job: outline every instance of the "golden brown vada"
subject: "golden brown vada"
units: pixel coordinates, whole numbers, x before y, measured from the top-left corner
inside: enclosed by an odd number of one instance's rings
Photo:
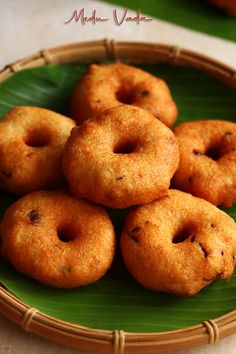
[[[179,153],[177,142],[173,132],[151,114],[135,106],[123,105],[106,111],[94,118],[86,121],[80,126],[73,129],[65,147],[63,158],[63,170],[73,194],[78,197],[83,197],[98,203],[115,208],[123,208],[152,201],[166,194],[170,184],[170,180],[178,167]]]
[[[0,123],[0,188],[7,190],[18,195],[22,195],[35,190],[41,189],[56,188],[60,186],[64,181],[61,164],[62,153],[64,146],[72,128],[75,126],[75,122],[68,118],[52,111],[36,107],[26,107],[20,106],[11,110],[3,119]]]
[[[128,214],[121,239],[121,248],[124,262],[131,274],[139,283],[148,288],[156,291],[167,292],[187,296],[194,295],[217,278],[224,279],[229,279],[233,272],[235,264],[236,247],[236,224],[228,215],[211,204],[204,200],[183,192],[175,190],[169,190],[167,196],[151,203],[139,206]]]
[[[104,275],[111,265],[115,250],[115,238],[113,226],[107,214],[104,209],[89,202],[73,198],[65,192],[61,191],[40,191],[29,194],[18,200],[7,209],[0,225],[0,233],[2,240],[1,255],[12,263],[17,270],[30,276],[41,282],[55,287],[68,288],[89,284],[97,280]]]
[[[71,115],[78,123],[82,123],[87,119],[99,114],[108,109],[123,104],[128,104],[137,106],[152,113],[155,117],[162,121],[166,126],[171,126],[175,123],[177,115],[177,109],[166,83],[162,80],[138,68],[120,63],[108,65],[97,65],[93,64],[89,66],[86,74],[77,84],[72,95],[71,106]]]
[[[210,202],[215,205],[222,205],[226,207],[231,207],[236,200],[236,124],[230,122],[217,120],[188,122],[180,124],[174,131],[179,143],[180,153],[180,160],[179,167],[173,179],[173,186],[178,189],[185,191],[202,198]]]

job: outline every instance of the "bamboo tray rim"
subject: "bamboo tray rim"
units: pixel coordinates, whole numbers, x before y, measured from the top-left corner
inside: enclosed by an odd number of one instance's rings
[[[24,330],[61,344],[84,350],[118,354],[129,353],[158,353],[175,349],[184,349],[203,344],[212,344],[223,338],[236,332],[236,309],[224,315],[214,319],[209,319],[197,325],[177,330],[161,332],[126,332],[122,330],[109,330],[95,329],[60,320],[50,316],[26,304],[9,291],[0,282],[0,313],[19,325]],[[39,51],[12,64],[8,65],[0,71],[0,84],[13,74],[24,69],[54,64],[85,63],[107,59],[136,63],[156,63],[160,62],[178,65],[197,67],[221,80],[231,87],[236,88],[236,70],[211,58],[195,52],[175,46],[143,42],[129,42],[104,39],[102,40],[81,42]]]

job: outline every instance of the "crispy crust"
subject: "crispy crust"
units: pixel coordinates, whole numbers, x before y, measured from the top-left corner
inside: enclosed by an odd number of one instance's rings
[[[115,250],[115,238],[113,226],[106,212],[100,207],[88,202],[74,199],[63,191],[40,191],[29,194],[10,206],[5,213],[0,226],[0,233],[2,238],[1,255],[11,262],[18,271],[26,274],[46,284],[57,287],[70,288],[91,283],[102,277],[111,265]]]
[[[121,247],[124,261],[130,272],[137,281],[147,288],[157,291],[174,293],[178,295],[194,295],[217,278],[227,279],[231,277],[235,265],[236,245],[236,226],[234,222],[228,215],[204,200],[183,192],[169,189],[168,196],[151,203],[138,207],[127,216],[121,239]]]
[[[100,114],[105,110],[119,105],[122,103],[132,104],[148,111],[168,126],[172,126],[175,123],[177,115],[177,109],[166,83],[162,80],[140,69],[124,64],[119,63],[108,65],[97,65],[93,64],[89,66],[87,73],[77,84],[74,90],[71,102],[71,115],[78,123],[82,123],[87,119]]]
[[[174,131],[179,143],[180,149],[180,162],[179,167],[174,177],[173,184],[174,187],[191,193],[196,196],[203,198],[215,205],[222,205],[230,208],[236,200],[236,124],[229,122],[212,120],[210,121],[200,121],[184,123],[178,126]]]
[[[16,107],[8,113],[0,123],[0,187],[18,195],[22,195],[37,189],[55,188],[61,185],[64,181],[61,164],[62,151],[72,128],[75,126],[75,122],[66,117],[51,111],[45,109],[34,107]]]
[[[69,183],[71,191],[78,197],[85,197],[95,202],[115,208],[123,208],[152,201],[166,194],[170,184],[170,180],[178,167],[179,157],[178,145],[172,131],[146,111],[136,107],[123,105],[109,110],[97,117],[86,121],[83,125],[73,130],[64,150],[63,163],[63,169]]]

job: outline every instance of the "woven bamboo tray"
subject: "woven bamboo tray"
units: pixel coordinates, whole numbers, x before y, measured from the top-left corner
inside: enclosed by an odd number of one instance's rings
[[[143,333],[125,332],[121,330],[98,330],[65,322],[49,316],[25,304],[12,294],[0,284],[0,312],[25,330],[61,344],[81,349],[95,352],[121,354],[142,353],[160,353],[187,348],[204,344],[212,344],[219,340],[236,332],[236,310],[215,319],[209,319],[198,325],[179,330],[154,333]],[[133,42],[116,42],[112,40],[99,40],[57,47],[39,52],[9,65],[0,72],[0,82],[4,81],[14,73],[23,69],[43,66],[51,64],[86,63],[107,59],[112,60],[119,60],[130,63],[167,63],[178,65],[197,67],[236,89],[236,71],[209,58],[181,48],[173,46]]]

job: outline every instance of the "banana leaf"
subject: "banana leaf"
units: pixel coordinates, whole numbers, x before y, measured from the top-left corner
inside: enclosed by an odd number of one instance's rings
[[[180,297],[150,291],[137,284],[124,267],[120,253],[118,248],[115,260],[111,268],[104,277],[94,284],[69,290],[51,288],[17,272],[12,266],[0,258],[0,282],[11,292],[28,304],[47,314],[66,321],[100,329],[122,329],[126,331],[145,332],[173,330],[187,327],[224,314],[236,308],[236,274],[228,281],[217,280],[196,295],[190,298]],[[141,65],[140,67],[166,80],[179,108],[178,124],[185,121],[208,119],[223,119],[236,122],[236,94],[233,90],[205,74],[197,69],[159,64],[155,65]],[[9,79],[0,85],[0,116],[2,117],[12,108],[17,105],[29,105],[43,107],[68,115],[69,99],[76,81],[82,76],[86,69],[86,65],[53,65],[45,67],[27,70],[15,74]],[[119,211],[108,210],[116,228],[117,238],[119,239],[123,224],[123,220],[127,212],[126,210]],[[17,198],[1,190],[0,195],[0,218],[7,206]],[[226,210],[236,221],[236,206]]]

